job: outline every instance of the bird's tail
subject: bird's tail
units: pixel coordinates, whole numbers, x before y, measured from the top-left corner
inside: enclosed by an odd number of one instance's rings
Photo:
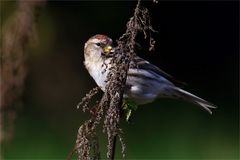
[[[211,108],[212,109],[217,108],[216,106],[209,102],[188,92],[180,88],[176,87],[172,88],[174,89],[174,95],[178,98],[191,103],[201,107],[207,111],[211,114],[212,114]]]

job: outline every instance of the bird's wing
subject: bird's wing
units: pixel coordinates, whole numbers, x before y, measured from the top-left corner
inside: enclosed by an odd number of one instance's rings
[[[138,69],[141,69],[149,71],[153,73],[161,76],[165,78],[173,83],[178,86],[184,86],[187,84],[176,79],[172,76],[159,68],[156,66],[141,58],[136,56],[133,60],[131,66],[130,64],[130,68],[133,68],[134,64]]]

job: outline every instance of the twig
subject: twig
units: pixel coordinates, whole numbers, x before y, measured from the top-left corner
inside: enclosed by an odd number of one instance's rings
[[[117,136],[116,134],[113,138],[112,152],[110,158],[112,160],[114,160],[115,156],[116,146]]]
[[[71,160],[74,153],[75,153],[76,149],[77,146],[75,144],[71,151],[68,155],[66,159],[69,160]]]

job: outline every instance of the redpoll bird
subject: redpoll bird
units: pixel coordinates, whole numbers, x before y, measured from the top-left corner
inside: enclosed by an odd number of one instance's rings
[[[124,98],[132,101],[137,104],[143,104],[148,103],[153,101],[157,98],[163,98],[161,97],[181,99],[189,102],[201,107],[207,111],[211,114],[211,108],[216,108],[214,105],[201,98],[198,97],[174,85],[175,81],[173,77],[163,71],[154,65],[145,60],[141,58],[136,56],[131,63],[136,63],[136,65],[131,65],[128,71],[127,76],[126,87],[124,93]],[[103,91],[105,91],[107,75],[109,72],[111,57],[112,54],[114,54],[114,50],[112,44],[112,39],[104,35],[99,34],[92,37],[85,43],[84,50],[84,55],[85,59],[84,63],[86,68],[97,84]]]

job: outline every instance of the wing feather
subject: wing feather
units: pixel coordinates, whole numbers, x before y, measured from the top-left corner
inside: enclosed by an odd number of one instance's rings
[[[184,86],[187,84],[176,79],[172,76],[159,68],[156,66],[143,59],[139,57],[135,57],[131,65],[130,64],[130,68],[137,67],[139,69],[141,69],[149,71],[153,73],[154,74],[161,76],[165,78],[173,83],[178,86]]]

